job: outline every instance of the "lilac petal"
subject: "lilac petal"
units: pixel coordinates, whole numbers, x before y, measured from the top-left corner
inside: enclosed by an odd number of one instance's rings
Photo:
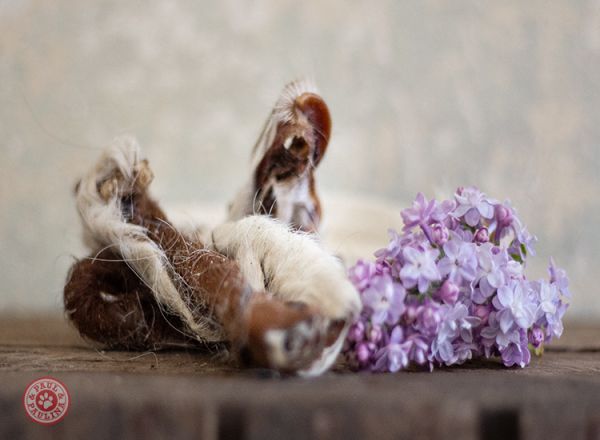
[[[527,318],[529,317],[524,316],[520,316],[516,318],[514,322],[516,323],[518,327],[525,329],[526,329],[529,327],[530,323],[530,319]]]
[[[420,274],[418,268],[414,265],[408,264],[404,266],[403,266],[400,272],[400,276],[402,280],[416,281],[419,277]]]
[[[422,277],[419,277],[418,282],[418,289],[420,293],[424,293],[428,290],[429,286],[429,282],[426,278]]]
[[[403,339],[403,331],[401,327],[400,326],[396,326],[392,331],[390,338],[390,342],[393,343],[398,343],[402,341]]]
[[[488,282],[487,277],[485,277],[481,279],[479,284],[479,288],[482,294],[485,298],[489,298],[494,292],[496,289]]]
[[[461,339],[467,343],[471,343],[473,340],[472,334],[470,330],[466,329],[462,329],[460,333],[461,335]]]
[[[454,261],[451,260],[447,257],[443,257],[438,263],[438,268],[439,272],[443,275],[446,275],[453,271],[454,268],[456,267]]]
[[[465,220],[468,225],[473,227],[477,225],[479,221],[480,217],[479,213],[476,209],[472,208],[467,212],[465,216]]]
[[[405,310],[404,297],[405,299],[405,293],[401,295],[397,293],[393,297],[388,311],[388,315],[386,319],[386,322],[391,325],[396,324],[398,320]]]
[[[434,262],[433,260],[426,262],[421,268],[421,275],[427,279],[431,281],[439,280],[441,277],[437,267]]]
[[[493,217],[494,213],[494,208],[490,203],[486,201],[482,201],[477,207],[477,209],[481,215],[485,218],[490,219]]]
[[[491,250],[490,245],[489,247],[487,243],[479,247],[478,253],[478,257],[479,265],[484,271],[489,272],[492,267],[492,261]]]
[[[379,301],[380,295],[374,288],[367,288],[362,294],[362,300],[363,304],[367,306],[371,306],[375,304]]]
[[[544,301],[541,305],[541,307],[540,307],[543,312],[553,314],[556,312],[556,305],[551,302],[547,301]]]
[[[375,311],[371,316],[371,321],[373,324],[380,325],[384,323],[386,319],[388,314],[387,310],[382,310],[378,311]]]
[[[482,304],[486,302],[488,297],[484,296],[480,289],[474,289],[472,294],[471,296],[471,300],[476,304]]]
[[[444,341],[439,347],[439,351],[440,357],[443,361],[447,363],[451,361],[454,355],[454,351],[452,346],[448,341]]]
[[[523,368],[530,363],[531,359],[531,354],[528,348],[524,348],[522,352],[522,360],[519,365],[520,365],[521,368]]]
[[[514,353],[516,350],[514,346],[508,346],[502,353],[502,358],[503,364],[507,367],[511,367],[518,362],[514,359],[519,355]]]
[[[471,208],[471,206],[466,204],[460,204],[453,212],[452,214],[456,217],[461,217],[466,214],[466,212],[470,210]]]
[[[397,372],[408,364],[408,359],[406,354],[404,351],[404,347],[398,344],[391,344],[388,349],[388,356],[389,364],[388,362],[390,372]]]
[[[509,345],[511,341],[511,333],[507,334],[500,331],[499,331],[496,336],[496,341],[498,346],[501,347],[505,347]]]
[[[492,272],[487,276],[487,280],[492,287],[497,288],[504,284],[504,276],[502,272],[498,270],[496,270]]]
[[[377,361],[376,362],[373,368],[375,371],[379,371],[383,372],[387,370],[387,348],[381,348],[376,354]]]
[[[534,316],[535,314],[534,309],[525,309],[522,315],[516,317],[515,321],[518,326],[524,329],[526,329],[532,325],[533,324]]]
[[[415,287],[417,284],[417,279],[406,278],[401,278],[401,280],[403,287],[407,289],[411,289]]]
[[[460,273],[463,278],[467,281],[470,282],[474,280],[477,274],[477,270],[473,267],[467,266],[462,266],[460,269]]]
[[[560,338],[562,334],[564,329],[562,321],[559,319],[554,322],[552,328],[552,333],[554,337]]]
[[[394,356],[390,355],[389,360],[389,370],[391,373],[395,373],[399,371],[401,368],[401,364],[397,357],[398,356]]]
[[[426,362],[425,353],[421,350],[417,350],[414,354],[414,360],[417,364],[422,365]]]
[[[507,286],[502,286],[498,289],[497,294],[497,298],[499,302],[503,307],[507,307],[512,303],[513,299],[513,291]]]
[[[509,261],[508,261],[504,267],[505,274],[510,278],[520,278],[523,273],[523,266],[519,263],[517,261],[511,260]]]
[[[421,253],[420,251],[412,247],[408,246],[403,251],[403,255],[406,260],[410,262],[417,262]]]
[[[443,249],[447,257],[454,260],[457,256],[459,252],[459,239],[453,239],[444,244]]]
[[[500,328],[503,333],[507,333],[512,326],[513,322],[512,317],[509,311],[508,310],[504,310],[500,312],[499,313],[499,320]]]
[[[487,339],[495,339],[497,333],[497,329],[493,328],[494,327],[486,326],[488,327],[484,327],[481,331],[481,336]]]

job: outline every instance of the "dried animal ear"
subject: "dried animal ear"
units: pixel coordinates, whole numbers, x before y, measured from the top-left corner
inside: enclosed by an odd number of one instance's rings
[[[312,128],[313,134],[314,149],[312,161],[314,166],[318,165],[324,155],[330,138],[331,130],[331,119],[328,107],[323,99],[318,95],[314,93],[302,93],[296,100],[295,104],[297,108],[306,118]]]
[[[272,216],[287,224],[296,230],[313,233],[318,231],[322,214],[320,200],[317,193],[314,172],[326,152],[331,133],[331,119],[327,105],[312,82],[300,80],[289,83],[283,90],[253,150],[252,173],[250,180],[238,193],[229,210],[229,220],[236,220],[252,214],[260,214]]]

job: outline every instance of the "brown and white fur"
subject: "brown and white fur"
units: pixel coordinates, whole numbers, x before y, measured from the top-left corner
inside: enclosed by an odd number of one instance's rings
[[[277,218],[295,229],[307,232],[314,232],[318,230],[321,218],[321,205],[316,190],[314,172],[324,155],[329,141],[331,130],[331,120],[327,106],[314,85],[309,80],[291,82],[284,89],[265,125],[261,134],[252,151],[252,173],[248,181],[241,189],[230,206],[229,213],[229,220],[237,220],[251,214],[266,214]]]
[[[314,188],[313,170],[325,152],[330,130],[329,114],[322,98],[296,84],[286,88],[260,139],[274,139],[255,148],[256,167],[253,173],[251,212],[246,199],[238,196],[231,209],[232,220],[212,230],[210,243],[184,236],[173,226],[158,205],[148,194],[152,173],[136,142],[130,138],[119,138],[109,147],[96,165],[79,183],[76,192],[77,205],[92,254],[74,265],[65,289],[65,307],[69,317],[83,335],[107,346],[131,349],[149,349],[199,342],[227,342],[240,357],[255,365],[312,375],[321,373],[329,368],[339,353],[349,324],[361,308],[358,294],[346,277],[344,269],[338,260],[322,249],[313,236],[290,230],[315,231],[320,217],[320,206]],[[274,214],[279,220],[257,215],[243,216],[254,212]],[[265,200],[272,199],[266,210]],[[282,187],[292,190],[282,194]]]

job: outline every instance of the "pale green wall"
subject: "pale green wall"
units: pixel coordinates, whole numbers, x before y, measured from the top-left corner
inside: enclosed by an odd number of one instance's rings
[[[398,208],[418,191],[448,195],[458,184],[475,184],[497,198],[510,197],[533,232],[539,236],[539,256],[529,269],[539,276],[550,254],[571,273],[575,302],[571,316],[585,318],[600,317],[600,249],[600,1],[521,1],[416,0],[412,1],[206,1],[162,2],[142,1],[0,0],[0,264],[2,309],[59,309],[61,285],[73,253],[80,256],[79,231],[70,191],[75,179],[98,154],[97,148],[119,133],[137,134],[156,172],[155,194],[173,204],[225,200],[241,182],[249,149],[282,84],[301,74],[312,74],[330,105],[334,120],[333,143],[319,174],[321,185],[329,191],[389,197]]]

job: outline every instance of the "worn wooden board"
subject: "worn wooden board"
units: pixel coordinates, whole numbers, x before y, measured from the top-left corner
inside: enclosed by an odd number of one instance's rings
[[[224,356],[196,351],[170,351],[155,353],[138,353],[95,350],[83,341],[60,318],[50,317],[0,318],[0,439],[37,438],[242,438],[246,439],[345,438],[550,438],[589,439],[600,438],[600,332],[593,326],[568,326],[563,339],[525,369],[505,369],[496,362],[476,362],[457,368],[438,369],[434,372],[407,372],[391,375],[357,374],[339,371],[314,379],[283,377],[260,370],[238,370],[228,365]],[[63,381],[70,390],[72,405],[66,418],[53,427],[37,425],[26,418],[21,401],[25,387],[31,380],[48,373]]]

